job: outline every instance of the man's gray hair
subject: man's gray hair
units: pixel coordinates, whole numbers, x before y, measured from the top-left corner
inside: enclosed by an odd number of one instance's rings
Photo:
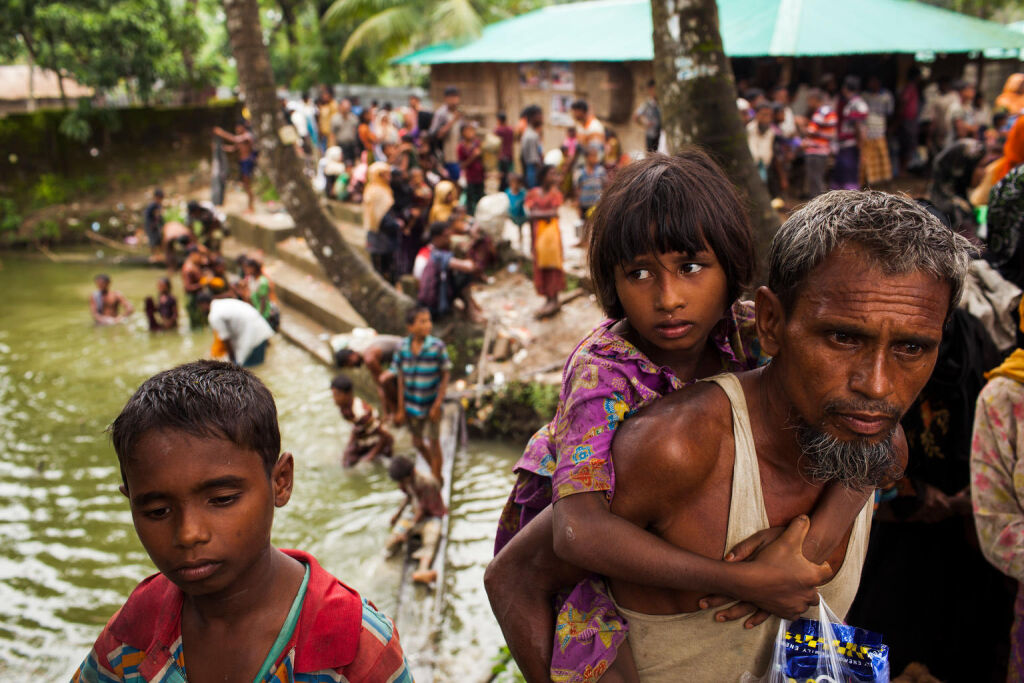
[[[870,259],[887,274],[898,275],[920,272],[928,273],[949,284],[951,297],[948,313],[959,303],[970,264],[977,251],[969,241],[944,225],[936,216],[908,196],[874,191],[856,191],[840,190],[819,195],[791,215],[774,236],[770,249],[768,286],[778,297],[787,311],[792,310],[797,293],[810,273],[838,248],[846,244],[856,245],[864,249]]]

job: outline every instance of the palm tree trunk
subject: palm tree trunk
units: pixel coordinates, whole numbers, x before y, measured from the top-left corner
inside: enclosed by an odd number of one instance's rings
[[[268,174],[289,213],[331,281],[370,325],[382,332],[405,333],[404,312],[413,305],[412,300],[392,288],[375,272],[367,261],[344,242],[338,230],[323,211],[293,149],[280,143],[277,132],[285,125],[278,110],[276,91],[267,48],[263,42],[257,0],[224,0],[230,42],[237,65],[239,82],[251,111],[257,143],[263,162],[261,166]]]
[[[758,174],[748,147],[746,132],[736,105],[737,95],[731,66],[723,51],[715,0],[652,0],[652,7],[655,79],[657,83],[663,125],[671,149],[694,143],[704,147],[716,160],[744,196],[754,231],[759,262],[764,265],[770,242],[779,225],[778,217],[771,207],[768,192]]]

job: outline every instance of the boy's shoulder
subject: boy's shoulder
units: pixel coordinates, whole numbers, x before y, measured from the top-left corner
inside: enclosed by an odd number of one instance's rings
[[[292,670],[297,674],[328,671],[343,672],[348,680],[382,680],[411,681],[393,623],[355,590],[322,568],[312,555],[298,550],[282,550],[285,554],[309,566],[310,576],[299,620],[286,651],[293,652]],[[131,669],[143,677],[139,680],[161,680],[158,675],[168,664],[168,653],[180,652],[180,618],[184,595],[171,581],[160,573],[140,583],[101,633],[83,667],[90,667],[119,676]]]

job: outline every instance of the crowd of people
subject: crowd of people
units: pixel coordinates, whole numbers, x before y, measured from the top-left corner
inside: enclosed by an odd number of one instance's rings
[[[326,85],[314,103],[305,95],[300,103],[281,102],[284,112],[297,134],[296,149],[316,172],[314,183],[329,198],[361,203],[368,250],[376,270],[392,284],[411,274],[420,293],[418,300],[439,317],[458,310],[473,320],[481,316],[470,289],[496,261],[496,247],[508,218],[520,228],[519,247],[526,249],[522,226],[529,226],[536,289],[545,301],[536,314],[543,318],[559,311],[558,294],[565,287],[560,210],[564,203],[574,202],[578,208],[577,238],[586,246],[585,222],[614,171],[629,161],[614,132],[597,119],[583,99],[572,104],[573,125],[568,127],[560,147],[545,151],[540,138],[544,122],[542,109],[534,104],[524,108],[514,126],[499,112],[493,130],[464,113],[458,88],[446,87],[442,104],[433,112],[423,110],[421,99],[413,94],[404,108],[374,101],[363,107],[356,98],[337,100]],[[650,84],[651,97],[636,111],[636,120],[646,126],[648,137],[656,142],[660,135],[660,113]],[[438,224],[447,225],[447,236]]]
[[[164,220],[164,192],[158,187],[143,212],[144,231],[152,248],[151,261],[166,264],[168,275],[157,279],[155,295],[145,298],[144,308],[150,332],[177,331],[180,305],[173,292],[172,277],[179,278],[189,325],[193,331],[208,326],[214,331],[214,342],[211,353],[214,358],[223,358],[247,367],[262,364],[270,339],[280,326],[280,310],[273,281],[263,272],[263,254],[257,250],[241,255],[230,264],[221,252],[222,242],[227,233],[223,216],[212,203],[190,200],[185,204],[182,221]],[[135,310],[124,295],[110,288],[110,276],[102,274],[95,277],[96,290],[90,298],[90,312],[96,324],[106,325],[124,322]]]
[[[432,335],[434,318],[459,310],[478,317],[471,284],[493,263],[495,235],[486,228],[491,195],[504,198],[495,214],[530,227],[534,285],[545,301],[537,315],[554,315],[564,285],[560,210],[570,196],[578,205],[595,295],[608,319],[584,337],[566,361],[558,409],[526,446],[496,531],[495,556],[485,575],[486,591],[512,654],[529,680],[735,680],[768,667],[780,618],[795,619],[823,598],[839,618],[884,635],[893,672],[919,680],[1019,680],[1024,673],[1024,508],[1021,504],[1020,405],[1024,382],[1024,239],[1024,74],[1012,76],[989,117],[969,84],[939,82],[926,95],[915,72],[895,97],[875,79],[830,79],[803,93],[806,115],[795,114],[787,91],[741,90],[749,144],[763,181],[780,194],[800,185],[811,201],[788,217],[772,242],[767,285],[745,300],[755,269],[754,237],[742,201],[722,170],[703,151],[657,154],[661,120],[654,92],[633,115],[645,128],[646,157],[631,161],[582,99],[571,106],[575,122],[558,150],[542,150],[540,108],[527,106],[515,128],[502,116],[492,134],[463,118],[458,90],[450,87],[436,112],[334,101],[329,90],[289,112],[302,153],[320,159],[326,193],[361,200],[372,265],[388,280],[417,279],[419,305],[408,312],[406,337],[376,336],[336,351],[339,368],[367,368],[380,398],[380,410],[358,396],[344,373],[331,381],[332,399],[353,430],[341,460],[346,467],[382,458],[405,498],[391,522],[393,550],[418,535],[414,580],[430,584],[444,506],[439,427],[451,368],[444,342]],[[159,374],[138,390],[112,429],[138,534],[163,575],[156,585],[181,603],[180,636],[196,643],[203,622],[183,616],[191,609],[218,610],[201,589],[215,570],[170,555],[152,524],[156,481],[164,498],[186,500],[195,482],[175,480],[157,456],[171,449],[186,458],[238,456],[236,479],[266,474],[265,497],[282,506],[290,494],[292,461],[277,441],[239,434],[216,391],[177,405],[181,382],[212,374],[239,390],[263,424],[257,434],[276,434],[276,416],[258,381],[228,365],[195,364]],[[192,324],[208,319],[236,366],[261,362],[267,341],[241,318],[269,325],[274,291],[255,257],[242,262],[244,277],[230,278],[204,227],[172,236],[167,259],[183,251],[182,283]],[[269,550],[255,578],[227,581],[222,590],[256,586],[281,615],[318,565],[306,554]],[[398,637],[364,600],[361,620],[388,635],[371,643],[391,680],[404,680]],[[130,303],[100,275],[90,306],[97,323],[114,323],[133,313]],[[874,190],[918,165],[932,168],[928,200]],[[111,664],[107,653],[131,646],[115,618],[82,668],[83,679]],[[177,307],[167,277],[146,307],[153,330],[176,327]],[[392,428],[405,425],[430,472],[396,451]],[[270,521],[264,514],[254,548],[234,537],[232,553],[246,557],[267,548]],[[161,224],[162,195],[154,192],[146,226]],[[205,452],[192,422],[215,425]],[[144,609],[144,590],[126,604],[128,615]],[[321,577],[316,594],[340,582]],[[489,173],[500,192],[485,194]]]

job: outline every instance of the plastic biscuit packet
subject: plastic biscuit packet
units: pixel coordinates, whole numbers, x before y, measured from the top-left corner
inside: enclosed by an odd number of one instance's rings
[[[741,683],[889,683],[890,673],[888,658],[888,646],[883,643],[881,635],[859,628],[843,624],[829,608],[822,597],[819,604],[819,620],[801,619],[792,622],[781,620],[770,666],[762,678],[748,673],[741,678]]]

